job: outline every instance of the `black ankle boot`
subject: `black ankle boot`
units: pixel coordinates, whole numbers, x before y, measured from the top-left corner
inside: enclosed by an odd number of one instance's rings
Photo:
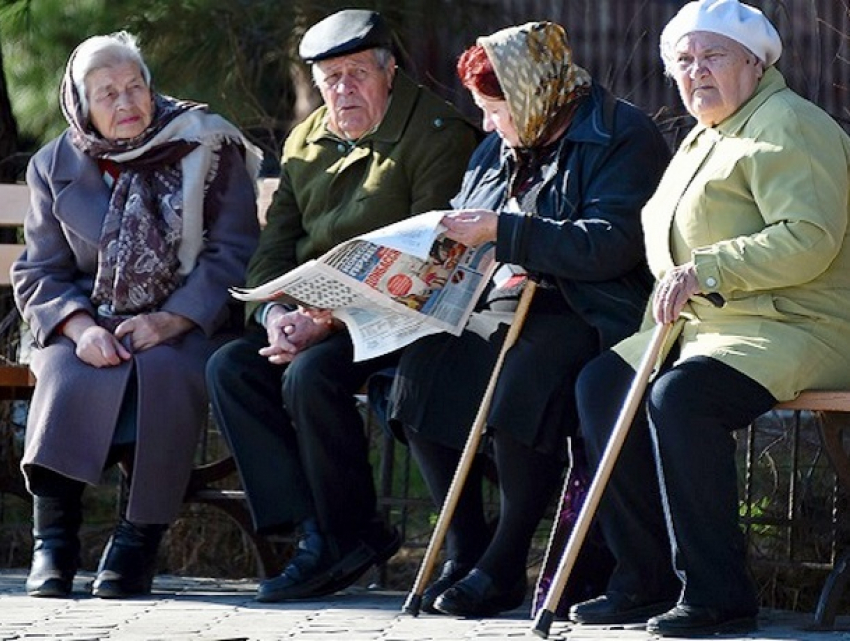
[[[33,496],[33,531],[34,545],[31,567],[26,583],[26,591],[30,596],[41,597],[67,597],[72,591],[74,577],[78,568],[80,545],[78,535],[81,519],[81,505],[79,496],[60,497]]]
[[[150,594],[155,571],[158,547],[168,525],[153,524],[139,525],[122,518],[108,542],[103,552],[92,588],[92,595],[101,598],[123,598]]]

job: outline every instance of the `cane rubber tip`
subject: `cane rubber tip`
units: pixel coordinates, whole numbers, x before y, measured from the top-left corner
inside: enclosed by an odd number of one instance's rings
[[[548,638],[550,629],[555,616],[554,612],[544,609],[543,609],[538,612],[533,630],[534,634],[544,639]]]
[[[419,615],[421,606],[422,596],[414,593],[410,593],[403,607],[403,612],[415,617]]]

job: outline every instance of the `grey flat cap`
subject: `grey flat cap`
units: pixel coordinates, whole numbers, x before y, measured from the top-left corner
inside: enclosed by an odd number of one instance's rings
[[[307,30],[299,46],[299,56],[309,63],[344,55],[375,47],[392,48],[392,33],[383,18],[376,11],[348,9],[337,12],[325,18]]]

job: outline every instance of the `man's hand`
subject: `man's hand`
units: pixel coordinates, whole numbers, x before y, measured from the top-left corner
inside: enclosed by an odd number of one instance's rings
[[[287,312],[283,307],[276,305],[270,308],[265,319],[265,324],[269,346],[259,349],[259,354],[267,358],[270,363],[280,365],[289,363],[297,354],[327,337],[334,329],[333,323],[327,322],[330,318],[325,315],[319,314],[316,320],[312,317],[317,312],[308,313],[301,309]]]

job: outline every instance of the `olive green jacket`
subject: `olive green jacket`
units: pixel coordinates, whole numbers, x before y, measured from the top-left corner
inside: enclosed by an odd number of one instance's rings
[[[324,253],[343,241],[421,212],[448,208],[449,201],[458,191],[469,158],[477,143],[477,130],[455,108],[424,87],[416,85],[404,72],[397,72],[387,112],[377,129],[354,142],[347,142],[329,132],[326,126],[327,106],[322,106],[294,129],[284,144],[281,165],[280,184],[267,213],[267,224],[261,235],[259,246],[249,265],[247,286],[260,285]],[[249,306],[249,320],[256,306]]]
[[[768,68],[754,95],[734,114],[714,128],[696,127],[685,139],[670,164],[656,192],[643,209],[643,224],[650,268],[657,280],[675,265],[694,260],[702,292],[716,292],[726,299],[725,307],[717,308],[695,297],[686,307],[675,334],[681,349],[680,359],[701,355],[713,357],[758,381],[780,401],[791,399],[804,389],[834,389],[850,387],[850,246],[847,241],[850,212],[848,170],[850,140],[835,121],[816,106],[791,91],[776,68]],[[637,364],[651,334],[652,318],[648,312],[642,332],[615,347],[631,364]]]

